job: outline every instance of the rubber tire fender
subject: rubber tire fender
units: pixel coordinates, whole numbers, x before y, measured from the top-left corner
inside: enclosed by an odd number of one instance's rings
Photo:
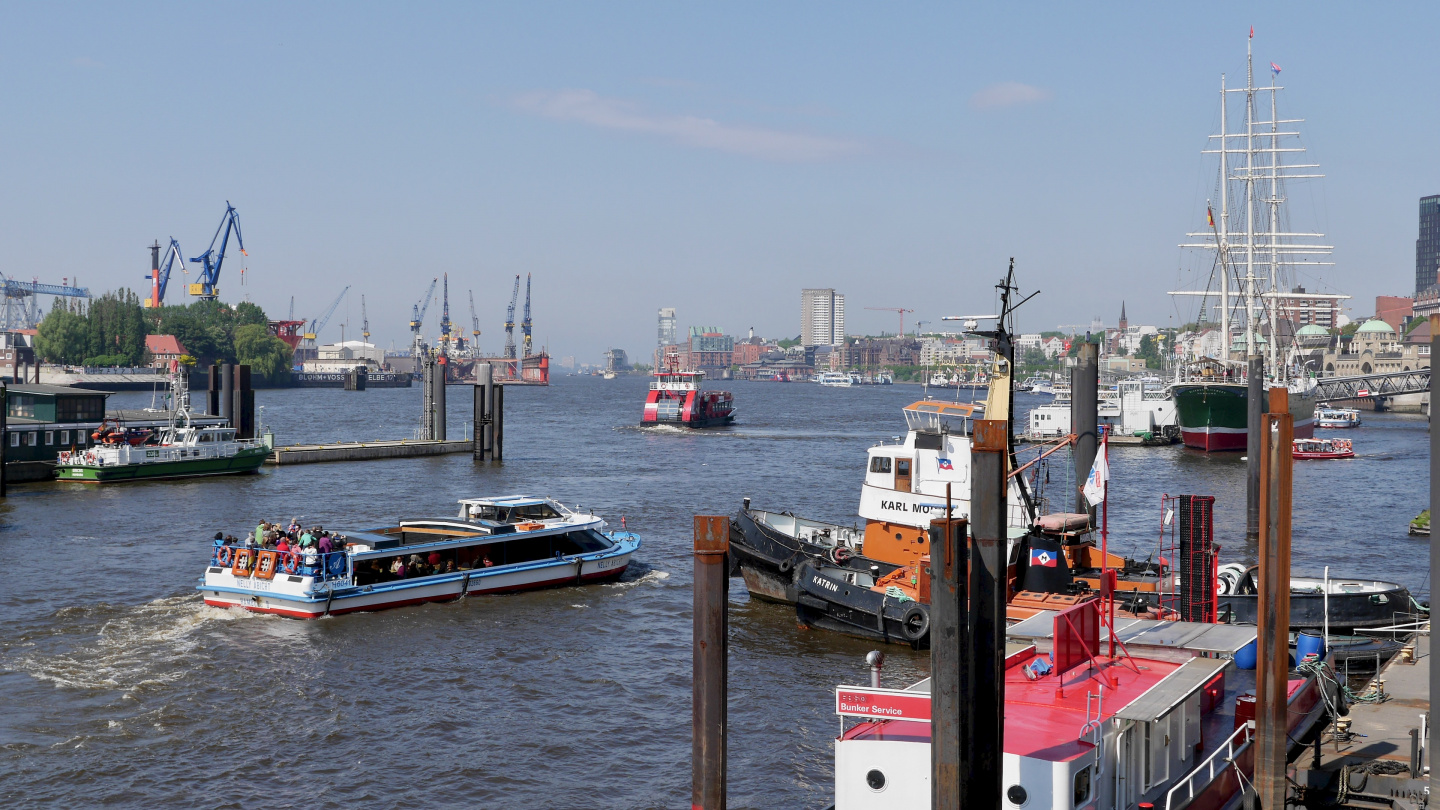
[[[788,574],[793,568],[795,564],[795,557],[792,556],[779,562],[778,567],[779,572],[783,574]]]
[[[918,604],[912,604],[902,615],[900,621],[902,635],[909,641],[915,642],[925,637],[928,633],[930,621],[928,610]],[[915,624],[916,616],[919,620],[919,624]]]

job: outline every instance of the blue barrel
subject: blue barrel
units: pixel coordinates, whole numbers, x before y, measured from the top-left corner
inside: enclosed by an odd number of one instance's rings
[[[1319,660],[1324,660],[1326,656],[1326,647],[1325,640],[1321,635],[1305,632],[1297,634],[1295,657],[1298,661],[1304,661],[1307,655],[1315,654]]]
[[[1233,659],[1237,668],[1241,670],[1255,670],[1257,663],[1257,646],[1258,640],[1253,640],[1236,652]]]

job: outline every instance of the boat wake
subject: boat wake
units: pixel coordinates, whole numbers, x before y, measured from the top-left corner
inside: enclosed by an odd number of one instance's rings
[[[54,614],[57,620],[104,618],[95,632],[95,641],[56,655],[18,655],[5,662],[6,666],[61,688],[132,692],[145,690],[181,679],[190,672],[189,668],[175,665],[177,660],[185,658],[200,645],[195,632],[216,622],[269,618],[261,615],[206,606],[197,596],[187,595],[159,599],[144,605],[118,608],[106,606],[65,608]],[[85,629],[71,629],[69,633],[87,633]]]
[[[670,573],[654,569],[649,569],[633,579],[625,577],[618,581],[606,584],[602,587],[610,589],[627,589],[642,585],[651,585],[660,583],[669,578]],[[639,564],[632,564],[633,568]]]

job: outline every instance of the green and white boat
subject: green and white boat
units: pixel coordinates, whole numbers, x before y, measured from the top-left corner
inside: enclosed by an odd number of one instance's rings
[[[62,451],[57,459],[56,476],[58,480],[90,483],[251,473],[259,468],[269,453],[268,443],[260,440],[237,438],[234,427],[196,426],[192,424],[185,374],[172,374],[171,384],[172,394],[169,425],[147,440],[137,440],[122,428],[96,437],[100,443],[84,450]]]

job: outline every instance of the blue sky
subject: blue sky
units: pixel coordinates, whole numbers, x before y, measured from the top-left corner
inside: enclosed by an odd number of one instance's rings
[[[76,278],[95,291],[145,283],[151,240],[176,236],[189,256],[203,252],[229,199],[240,212],[249,255],[242,287],[238,253],[224,267],[222,299],[249,298],[282,317],[293,294],[298,316],[314,317],[349,283],[352,293],[323,338],[358,332],[362,292],[376,343],[405,345],[410,308],[433,276],[450,273],[452,318],[469,331],[467,290],[474,290],[486,349],[498,352],[513,274],[534,273],[535,337],[556,353],[593,361],[610,345],[648,354],[657,306],[676,306],[682,325],[718,325],[736,334],[798,335],[799,289],[832,286],[847,294],[850,332],[895,330],[896,315],[864,306],[915,308],[906,323],[991,308],[992,286],[1013,254],[1022,286],[1044,291],[1021,312],[1026,330],[1115,318],[1124,297],[1132,322],[1175,323],[1190,318],[1163,294],[1181,282],[1183,232],[1200,227],[1215,169],[1198,153],[1217,124],[1219,74],[1243,77],[1247,29],[1255,26],[1256,63],[1283,66],[1282,112],[1305,118],[1305,145],[1329,177],[1295,197],[1295,222],[1326,231],[1337,263],[1307,285],[1355,295],[1351,314],[1368,314],[1375,295],[1411,292],[1418,197],[1440,192],[1433,37],[1440,14],[1433,4],[996,5],[803,3],[661,4],[10,4],[0,30],[0,271],[15,277]]]

